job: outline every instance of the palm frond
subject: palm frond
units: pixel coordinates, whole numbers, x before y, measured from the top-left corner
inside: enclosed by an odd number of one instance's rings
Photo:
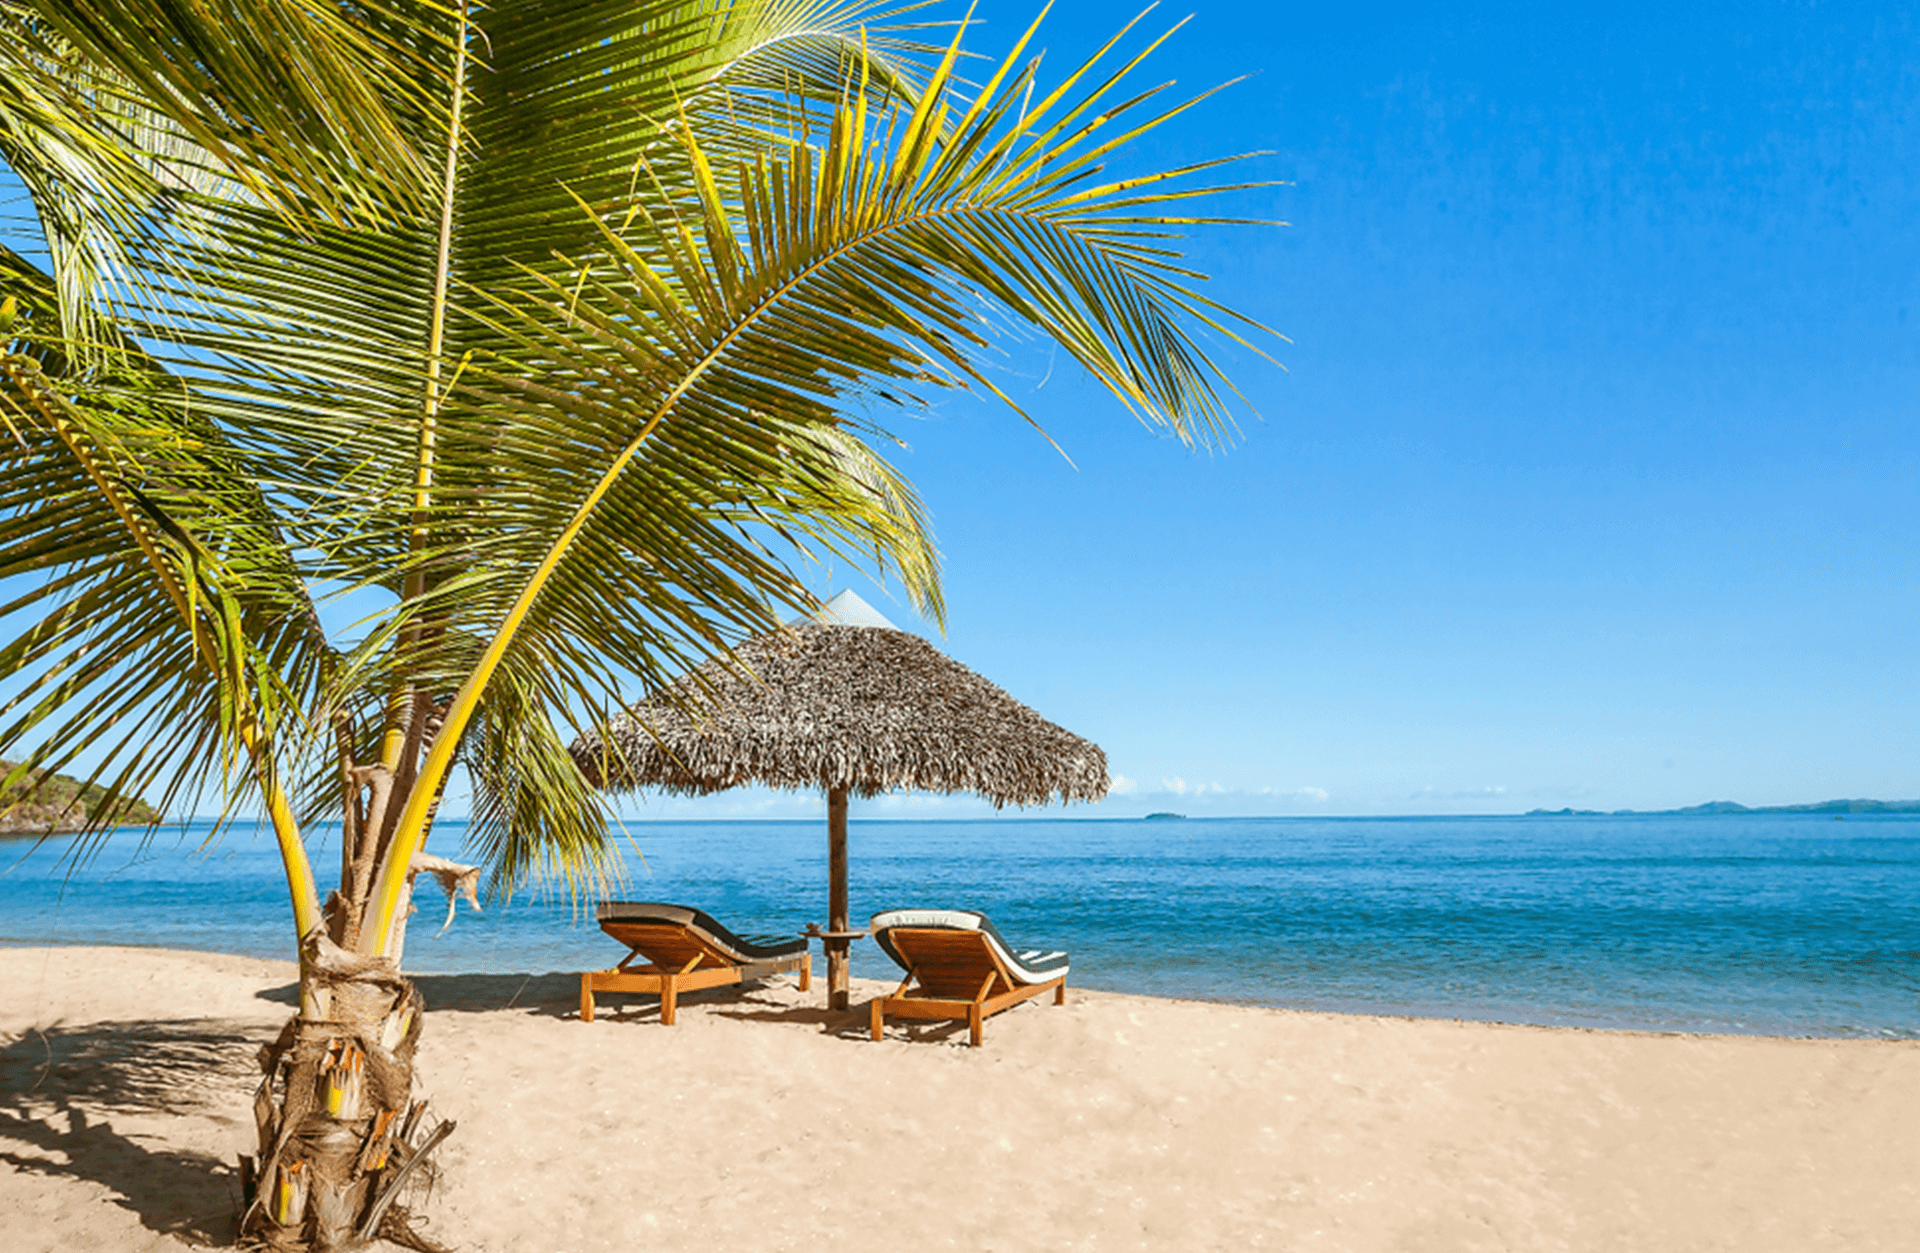
[[[7,0],[0,26],[14,49],[7,71],[36,80],[48,94],[77,93],[99,100],[126,96],[169,120],[261,201],[294,219],[373,223],[427,202],[433,171],[422,155],[418,141],[444,113],[444,100],[432,87],[456,28],[450,6],[428,0],[400,0],[369,6],[343,6],[297,0],[216,0],[188,5],[159,0]],[[80,118],[99,109],[64,111]]]
[[[1046,89],[1028,31],[978,86],[960,82],[961,40],[930,54],[905,8],[852,0],[391,0],[346,7],[282,0],[0,2],[1,63],[0,156],[19,163],[57,258],[50,276],[0,253],[0,291],[20,291],[34,335],[13,346],[0,406],[20,432],[0,504],[0,571],[34,585],[10,609],[0,669],[34,676],[0,715],[0,746],[40,736],[40,761],[105,754],[133,788],[197,786],[186,760],[294,779],[311,813],[340,785],[332,739],[355,761],[428,706],[446,708],[382,873],[402,874],[456,758],[475,776],[475,831],[503,892],[548,873],[581,888],[611,873],[605,830],[554,729],[670,679],[811,602],[799,566],[829,553],[899,576],[918,605],[941,616],[938,561],[925,508],[880,452],[888,436],[872,415],[956,385],[991,391],[997,339],[1011,330],[1056,341],[1146,423],[1193,444],[1231,440],[1233,395],[1207,341],[1259,347],[1262,330],[1207,296],[1176,248],[1200,198],[1250,185],[1208,182],[1220,162],[1109,176],[1108,157],[1196,103],[1133,84],[1145,56],[1111,44]],[[348,648],[319,633],[308,585],[381,588],[398,602]],[[243,724],[270,738],[269,766],[241,766]],[[210,686],[184,682],[196,664],[221,676]]]
[[[164,800],[199,791],[216,768],[228,785],[239,772],[275,792],[275,744],[298,746],[310,738],[306,716],[333,660],[302,579],[259,491],[214,428],[192,415],[179,382],[151,374],[50,378],[34,355],[12,351],[0,359],[0,406],[15,434],[0,495],[0,578],[25,588],[0,614],[17,632],[0,646],[0,672],[16,677],[17,689],[0,713],[0,744],[37,764],[62,765],[86,753],[126,791],[158,789]]]
[[[1075,98],[1069,88],[1091,78],[1091,61],[1029,110],[1037,63],[1013,58],[964,106],[954,94],[958,39],[911,107],[873,114],[868,92],[849,88],[820,149],[795,138],[719,180],[692,126],[680,128],[691,187],[656,183],[614,214],[578,203],[598,220],[600,244],[565,276],[525,266],[518,293],[493,294],[502,353],[474,375],[442,446],[435,507],[476,523],[456,614],[462,640],[491,639],[476,661],[468,651],[445,671],[465,673],[442,736],[459,736],[495,680],[524,685],[536,674],[559,675],[582,705],[598,696],[585,681],[624,664],[652,688],[665,668],[772,623],[771,605],[800,590],[785,563],[794,547],[847,545],[885,554],[931,552],[915,505],[903,511],[876,478],[848,476],[843,455],[859,426],[852,411],[881,388],[990,384],[980,362],[998,318],[1030,326],[1066,348],[1136,415],[1191,442],[1227,439],[1233,430],[1216,369],[1193,326],[1248,342],[1198,294],[1167,248],[1134,246],[1150,207],[1185,193],[1137,178],[1086,188],[1110,148],[1094,132],[1155,98],[1152,90],[1115,100],[1139,56]],[[417,795],[398,831],[386,875],[396,876],[427,808]],[[1126,129],[1135,137],[1181,112],[1176,105]],[[436,744],[423,773],[446,769],[452,740]]]
[[[565,724],[564,708],[554,705],[559,693],[551,683],[528,686],[503,681],[492,685],[461,753],[473,788],[467,839],[468,854],[489,868],[489,895],[507,897],[532,881],[563,885],[577,897],[604,897],[623,880],[623,866],[611,835],[605,798],[586,782],[568,754],[557,726]]]

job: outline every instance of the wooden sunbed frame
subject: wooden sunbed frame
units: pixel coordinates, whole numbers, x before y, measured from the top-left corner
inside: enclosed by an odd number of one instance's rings
[[[789,971],[798,971],[800,991],[810,990],[812,953],[741,962],[720,949],[691,927],[664,921],[628,921],[602,920],[602,929],[615,939],[630,946],[629,955],[615,968],[581,974],[580,1017],[583,1022],[593,1022],[596,992],[656,993],[661,999],[661,1023],[674,1025],[679,993],[736,983]],[[646,965],[632,965],[640,956],[649,959]]]
[[[871,1039],[882,1041],[885,1018],[953,1019],[968,1022],[970,1046],[982,1046],[984,1019],[1052,989],[1056,1006],[1064,1003],[1066,974],[1038,983],[1019,984],[1000,959],[986,935],[978,931],[943,928],[892,927],[886,932],[896,950],[911,968],[894,993],[871,1001]]]

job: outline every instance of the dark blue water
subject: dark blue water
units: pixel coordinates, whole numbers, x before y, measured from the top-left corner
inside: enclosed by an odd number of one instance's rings
[[[1920,1037],[1920,819],[1906,816],[1738,816],[1485,818],[853,822],[850,840],[853,917],[906,904],[984,909],[1014,942],[1069,949],[1080,986],[1296,1007],[1551,1024],[1792,1035]],[[293,950],[284,885],[271,841],[240,834],[202,852],[203,826],[138,849],[121,835],[76,873],[61,861],[66,843],[1,842],[0,942],[144,944],[285,957]],[[825,919],[825,833],[813,822],[678,822],[629,825],[638,846],[625,896],[700,905],[739,931],[791,932]],[[528,896],[460,916],[444,936],[431,889],[409,935],[406,965],[419,972],[537,972],[605,967],[622,954],[566,901]],[[855,946],[855,974],[898,977],[871,944]],[[443,825],[434,846],[450,855],[460,830]],[[337,862],[315,849],[323,881]]]

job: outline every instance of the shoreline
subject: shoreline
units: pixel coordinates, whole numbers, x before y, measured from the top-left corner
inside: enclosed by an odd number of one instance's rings
[[[1899,816],[1859,827],[1780,816],[1749,821],[1736,817],[1487,823],[1448,819],[1282,829],[1271,823],[1104,823],[1099,832],[1021,821],[976,825],[878,823],[851,853],[859,912],[918,899],[936,882],[941,900],[987,911],[1011,937],[1072,952],[1080,985],[1318,1011],[1639,1031],[1825,1038],[1920,1038],[1920,957],[1900,941],[1920,924],[1920,848]],[[0,880],[0,932],[18,940],[155,945],[293,956],[283,868],[270,841],[230,840],[202,854],[197,827],[181,850],[116,836],[79,872],[58,860],[68,841],[52,843]],[[824,909],[821,834],[799,825],[668,824],[641,836],[646,858],[622,845],[630,880],[616,896],[697,903],[738,931],[797,932]],[[410,937],[408,965],[431,971],[573,971],[610,962],[590,914],[556,888],[464,911],[443,936],[436,917]],[[856,973],[884,980],[893,968],[871,943],[853,952]]]
[[[1450,1023],[1532,1030],[1599,1033],[1657,1038],[1920,1043],[1920,1034],[1900,1034],[1893,1029],[1847,1034],[1784,1034],[1762,1030],[1704,1030],[1559,1022],[1535,1022],[1522,1019],[1417,1013],[1385,1008],[1306,1006],[1247,998],[1162,995],[1071,983],[1076,992],[1131,996],[1149,1001],[1238,1008],[1288,1014],[1321,1015],[1338,1018],[1380,1019],[1413,1023]],[[296,966],[290,958],[222,949],[192,949],[160,944],[101,944],[78,940],[18,940],[0,937],[0,952],[21,949],[117,949],[187,956],[213,956]],[[578,977],[580,969],[539,971],[408,971],[407,977],[414,980],[477,979],[545,979]],[[886,981],[856,978],[856,982],[891,987]]]
[[[423,1209],[431,1236],[469,1250],[686,1248],[891,1250],[919,1245],[995,1250],[1284,1248],[1309,1253],[1490,1249],[1789,1252],[1907,1248],[1920,1206],[1908,1164],[1920,1157],[1920,1041],[1619,1032],[1249,1007],[1070,988],[1066,1006],[1030,1002],[989,1021],[984,1049],[943,1027],[867,1040],[864,1000],[885,984],[856,979],[854,1010],[834,1015],[784,981],[685,996],[676,1027],[659,1026],[652,998],[606,998],[593,1025],[577,1021],[577,980],[565,975],[429,975],[419,978],[431,1006],[420,1058],[422,1091],[460,1127],[444,1148],[442,1183]],[[0,1229],[23,1251],[174,1250],[231,1238],[234,1154],[250,1150],[253,1052],[290,1014],[293,962],[150,948],[6,945],[0,957]]]

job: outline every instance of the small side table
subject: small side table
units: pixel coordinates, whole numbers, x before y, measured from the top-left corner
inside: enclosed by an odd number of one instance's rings
[[[827,993],[829,1009],[846,1010],[850,1008],[849,954],[851,943],[870,934],[868,930],[821,930],[817,924],[809,923],[801,935],[822,941],[827,960]]]

